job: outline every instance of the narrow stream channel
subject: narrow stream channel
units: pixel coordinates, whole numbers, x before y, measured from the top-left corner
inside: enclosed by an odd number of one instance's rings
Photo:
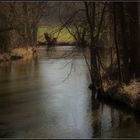
[[[73,65],[71,74],[68,78],[67,76],[70,70],[71,65],[67,65],[72,59],[47,59],[47,53],[45,48],[41,48],[40,51],[41,55],[37,58],[27,62],[19,62],[17,61],[7,65],[0,66],[0,137],[13,138],[90,138],[94,137],[103,138],[115,138],[136,137],[140,137],[140,118],[132,113],[122,111],[121,109],[117,109],[111,106],[105,104],[101,102],[93,101],[91,97],[91,92],[88,88],[90,82],[90,78],[86,64],[83,58],[77,58],[73,61]]]

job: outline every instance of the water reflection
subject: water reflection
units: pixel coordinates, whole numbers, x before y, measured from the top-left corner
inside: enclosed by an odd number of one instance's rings
[[[43,49],[41,49],[41,55],[37,58],[32,61],[23,62],[19,62],[10,63],[10,65],[4,65],[0,67],[0,77],[1,75],[0,84],[0,137],[21,138],[90,138],[95,137],[104,138],[108,138],[112,137],[116,138],[131,137],[140,137],[140,123],[139,114],[135,115],[130,112],[126,112],[113,106],[108,105],[103,102],[101,102],[93,97],[88,87],[90,83],[90,80],[88,72],[85,61],[81,58],[76,58],[73,63],[73,67],[71,75],[66,79],[68,80],[63,81],[67,75],[70,69],[70,65],[65,65],[72,60],[70,59],[61,59],[57,60],[53,59],[48,60],[46,51]]]
[[[85,62],[80,59],[75,60],[74,68],[72,73],[70,77],[64,82],[61,81],[66,77],[69,70],[69,66],[62,68],[69,60],[47,60],[44,52],[44,54],[37,59],[26,63],[21,63],[17,64],[16,62],[9,66],[10,71],[2,70],[0,75],[4,75],[2,80],[1,78],[0,93],[0,129],[1,129],[0,133],[1,137],[21,137],[25,138],[32,137],[57,138],[83,138],[92,137],[92,129],[90,121],[90,112],[89,108],[90,92],[86,86],[88,83],[87,74],[88,72],[85,66]]]

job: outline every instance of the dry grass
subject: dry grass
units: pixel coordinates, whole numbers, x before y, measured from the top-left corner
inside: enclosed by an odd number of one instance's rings
[[[8,61],[11,61],[13,59],[10,57],[14,56],[18,56],[22,58],[23,59],[29,59],[30,57],[30,60],[33,56],[33,53],[35,49],[36,48],[29,47],[27,48],[16,48],[12,49],[9,53],[4,53],[0,54],[0,63],[4,63]]]
[[[131,81],[129,85],[127,85],[123,84],[122,87],[121,89],[120,87],[120,92],[127,94],[129,95],[127,96],[129,96],[134,99],[134,100],[138,98],[140,94],[139,95],[140,91],[140,82],[137,82],[136,80],[132,80],[134,81]]]
[[[117,101],[125,104],[133,109],[138,110],[140,110],[140,82],[135,80],[132,80],[129,85],[124,84],[120,85],[117,81],[108,81],[110,82],[104,81],[103,83],[103,87],[105,92],[102,94],[103,96],[111,98],[112,100],[116,100]]]
[[[32,47],[27,47],[29,48],[16,48],[12,50],[11,51],[12,56],[13,55],[25,57],[26,56],[32,55],[33,52]]]

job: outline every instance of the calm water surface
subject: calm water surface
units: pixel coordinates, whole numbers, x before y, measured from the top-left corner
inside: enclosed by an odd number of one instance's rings
[[[90,83],[90,79],[86,64],[83,58],[77,58],[73,61],[70,59],[47,59],[47,55],[46,50],[42,48],[40,51],[40,56],[31,61],[24,62],[20,60],[7,65],[0,66],[0,137],[15,138],[86,138],[99,137],[108,138],[113,137],[117,138],[130,137],[140,137],[140,117],[105,104],[92,99],[90,90],[87,88]],[[70,72],[71,68],[71,76],[67,76]]]

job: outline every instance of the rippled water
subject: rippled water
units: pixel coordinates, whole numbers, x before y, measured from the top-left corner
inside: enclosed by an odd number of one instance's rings
[[[17,138],[84,138],[101,137],[105,138],[116,137],[140,137],[140,118],[133,113],[125,112],[122,110],[95,100],[91,98],[91,91],[87,88],[90,83],[90,79],[86,64],[83,58],[77,58],[73,61],[70,59],[47,59],[47,54],[45,49],[40,49],[41,55],[37,58],[31,61],[23,62],[21,61],[13,62],[10,64],[1,66],[0,69],[0,131],[0,137]],[[72,68],[70,76],[67,75],[70,73],[70,68]]]

